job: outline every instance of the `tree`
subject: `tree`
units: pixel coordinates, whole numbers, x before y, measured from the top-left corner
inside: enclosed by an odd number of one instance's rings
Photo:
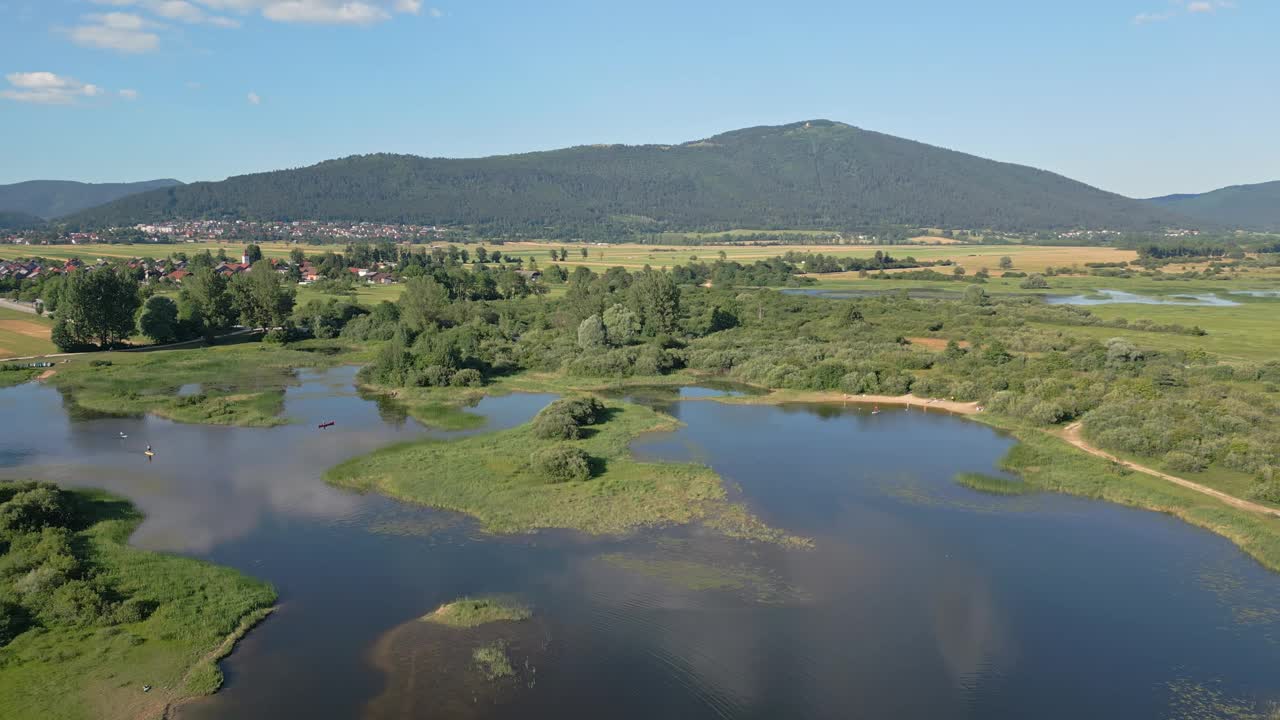
[[[581,256],[584,260],[588,258],[588,250],[585,246],[580,249]]]
[[[981,287],[977,285],[972,285],[966,289],[964,295],[964,302],[969,305],[984,306],[989,303],[989,299],[985,290]]]
[[[600,315],[594,314],[580,322],[577,333],[577,345],[584,350],[595,350],[605,347],[607,338],[605,327]]]
[[[618,346],[630,345],[636,340],[640,330],[640,322],[634,313],[623,305],[615,304],[606,310],[602,317],[607,342],[611,345]]]
[[[999,259],[999,266],[1001,270],[1008,270],[1013,268],[1013,262],[1010,256],[1004,256]]]
[[[242,322],[249,327],[272,328],[283,325],[293,310],[296,292],[293,288],[285,286],[281,277],[266,260],[259,260],[248,272],[237,275],[230,284],[234,308],[239,312]]]
[[[200,334],[208,340],[229,328],[235,322],[235,314],[226,278],[206,266],[184,279],[183,286],[179,296],[179,317],[181,321],[187,323],[192,331]]]
[[[92,343],[104,349],[129,337],[135,329],[134,314],[139,305],[138,286],[134,280],[110,268],[106,267],[91,271],[78,271],[69,275],[61,293],[57,311],[59,322],[65,322],[65,337],[80,345]]]
[[[1049,287],[1049,284],[1043,275],[1037,273],[1031,275],[1022,281],[1019,286],[1023,289],[1045,289]]]
[[[488,257],[488,253],[486,249],[481,246],[476,249],[476,262],[482,264],[486,263]]]
[[[646,266],[644,271],[636,275],[629,291],[630,305],[639,317],[644,333],[651,336],[675,332],[677,327],[680,310],[680,290],[669,272],[657,272]]]
[[[302,265],[306,260],[305,252],[301,248],[295,247],[290,250],[290,256],[291,260],[294,265]]]
[[[403,325],[415,333],[440,326],[443,322],[443,317],[450,303],[449,291],[432,277],[423,276],[414,278],[405,283],[405,288],[399,301],[400,315]]]
[[[256,244],[250,244],[245,248],[244,255],[248,264],[252,266],[264,258],[260,247]]]
[[[139,332],[157,344],[161,344],[175,340],[178,336],[178,306],[170,297],[156,295],[147,300],[138,319],[137,327]]]

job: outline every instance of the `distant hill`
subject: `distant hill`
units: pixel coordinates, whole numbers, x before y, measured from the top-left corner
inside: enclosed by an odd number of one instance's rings
[[[1280,231],[1280,181],[1258,184],[1232,186],[1201,194],[1180,194],[1148,199],[1146,202],[1154,206],[1170,210],[1189,217],[1231,228]]]
[[[133,194],[181,184],[178,180],[163,179],[133,183],[85,183],[70,181],[35,180],[0,186],[0,211],[21,212],[47,219],[56,218],[119,199]]]
[[[1034,168],[998,162],[829,121],[817,120],[786,125],[743,129],[680,145],[604,145],[473,159],[444,159],[384,154],[347,157],[304,168],[235,177],[220,182],[188,184],[133,196],[67,218],[69,222],[98,226],[184,218],[409,222],[473,227],[484,232],[534,236],[593,237],[662,230],[719,231],[734,228],[785,229],[849,229],[887,225],[1014,230],[1093,228],[1147,230],[1188,224],[1170,212]]]
[[[0,211],[0,230],[23,230],[35,228],[42,226],[45,221],[41,218],[27,213],[8,211]]]

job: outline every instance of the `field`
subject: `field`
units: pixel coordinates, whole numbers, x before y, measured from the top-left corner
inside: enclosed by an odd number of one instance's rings
[[[56,348],[49,339],[52,322],[41,316],[10,309],[0,306],[0,359],[46,354],[56,352]]]
[[[194,243],[156,243],[53,245],[0,245],[0,259],[11,259],[23,257],[38,257],[64,259],[79,258],[89,263],[98,258],[111,259],[128,259],[146,257],[157,259],[166,257],[173,253],[182,252],[189,256],[208,250],[215,255],[223,249],[229,258],[238,261],[247,241],[221,242],[205,241]],[[294,245],[287,243],[259,243],[265,257],[287,257]],[[342,246],[327,246],[323,247],[302,245],[310,253],[318,253],[328,249],[340,250]]]
[[[972,273],[984,266],[995,269],[1001,256],[1013,257],[1017,270],[1036,272],[1045,268],[1092,262],[1123,262],[1137,258],[1133,251],[1094,247],[1067,247],[1012,245],[959,245],[945,238],[921,237],[918,244],[888,245],[754,245],[750,246],[704,245],[699,246],[626,243],[602,245],[532,241],[525,242],[481,243],[463,246],[472,251],[481,246],[507,254],[535,258],[540,265],[549,262],[550,249],[567,249],[569,257],[564,264],[570,267],[581,265],[599,269],[616,266],[638,269],[647,264],[658,267],[686,264],[694,258],[710,263],[723,251],[729,260],[747,263],[770,258],[790,251],[820,253],[839,256],[872,257],[877,250],[899,257],[912,256],[922,260],[954,260]],[[103,258],[165,257],[178,251],[190,255],[208,250],[215,254],[222,249],[231,259],[238,259],[246,243],[238,241],[164,244],[108,244],[32,246],[12,245],[0,246],[0,259],[37,256],[64,259],[76,257],[86,261]],[[295,245],[288,243],[259,243],[265,257],[287,257],[295,246],[311,255],[330,250],[341,252],[343,244],[321,245]],[[588,251],[588,258],[581,257],[582,248]],[[807,233],[821,236],[825,233]]]
[[[717,245],[697,246],[630,244],[589,245],[536,242],[509,242],[499,248],[503,252],[536,259],[540,265],[549,262],[549,249],[562,247],[568,251],[568,258],[563,264],[570,268],[581,265],[601,270],[615,265],[637,270],[647,264],[656,268],[687,264],[693,261],[714,262],[722,251],[727,260],[748,263],[771,258],[790,252],[815,253],[844,257],[872,257],[878,250],[896,257],[912,256],[920,260],[952,260],[972,274],[983,266],[996,271],[1000,256],[1011,256],[1016,269],[1027,272],[1038,272],[1049,266],[1058,267],[1091,262],[1127,262],[1138,257],[1134,251],[1095,247],[1074,247],[932,244],[888,245],[773,245],[737,246]],[[585,247],[589,256],[584,259],[580,253]]]

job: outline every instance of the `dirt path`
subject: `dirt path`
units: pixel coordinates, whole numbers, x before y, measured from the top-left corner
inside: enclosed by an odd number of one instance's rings
[[[910,394],[896,396],[880,395],[856,395],[826,392],[787,392],[773,394],[765,397],[775,401],[788,402],[851,403],[896,406],[918,407],[926,410],[939,409],[958,414],[971,415],[982,412],[983,408],[977,402],[961,402],[948,400],[920,398]]]
[[[30,314],[37,314],[33,305],[18,302],[5,299],[0,299],[0,307]]]
[[[1067,442],[1076,447],[1095,456],[1114,462],[1136,471],[1160,478],[1186,488],[1215,498],[1236,508],[1273,516],[1280,517],[1280,510],[1242,499],[1215,489],[1129,461],[1124,460],[1091,445],[1082,436],[1082,423],[1078,422],[1064,428],[1058,435]]]

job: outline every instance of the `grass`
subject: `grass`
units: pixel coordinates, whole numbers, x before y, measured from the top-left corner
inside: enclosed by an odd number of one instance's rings
[[[583,482],[546,483],[528,468],[528,459],[536,451],[554,443],[534,437],[531,422],[513,429],[449,441],[427,440],[399,444],[348,461],[331,469],[325,478],[333,484],[365,491],[377,491],[399,499],[472,515],[491,533],[520,533],[546,528],[572,529],[595,534],[621,534],[641,527],[700,522],[727,535],[800,546],[808,542],[762,524],[742,505],[729,502],[719,477],[707,467],[692,464],[646,463],[633,459],[628,444],[641,433],[675,429],[677,421],[646,407],[609,400],[607,422],[589,429],[588,437],[573,443],[593,458],[594,477]]]
[[[998,495],[1020,495],[1033,492],[1034,488],[1022,481],[1011,480],[981,473],[965,472],[958,474],[955,478],[955,483],[982,493]]]
[[[269,586],[230,569],[195,560],[134,549],[127,545],[127,539],[142,518],[127,502],[99,492],[78,490],[76,494],[95,507],[96,522],[78,534],[103,577],[128,595],[156,603],[156,610],[142,622],[100,627],[56,627],[27,630],[0,651],[0,717],[13,720],[105,720],[160,717],[168,705],[215,691],[223,680],[217,662],[252,625],[264,617],[277,597]],[[144,694],[143,685],[153,688]]]
[[[44,316],[27,313],[0,306],[0,358],[33,356],[58,352],[50,339],[52,322]]]
[[[505,643],[500,640],[480,646],[473,651],[473,660],[484,676],[491,681],[514,676],[515,672],[508,656]]]
[[[1019,474],[1025,481],[1037,488],[1087,497],[1168,514],[1227,538],[1267,568],[1280,572],[1280,525],[1275,519],[1231,507],[1211,497],[1085,453],[1040,430],[989,414],[973,417],[1012,433],[1020,442],[1012,448],[1002,461],[1002,469]]]
[[[252,341],[190,350],[170,350],[147,352],[115,352],[78,356],[70,363],[60,366],[50,382],[68,394],[80,409],[114,415],[133,415],[149,413],[180,422],[264,427],[288,422],[280,416],[285,388],[295,383],[294,368],[325,367],[359,355],[343,352],[345,347],[331,342],[314,341],[284,347]],[[179,397],[180,387],[198,385],[198,392]],[[96,366],[94,361],[111,363]]]
[[[531,617],[531,611],[525,606],[498,598],[462,598],[441,606],[421,619],[426,622],[431,622],[455,628],[472,628],[489,623],[505,621],[516,622],[526,620]]]

